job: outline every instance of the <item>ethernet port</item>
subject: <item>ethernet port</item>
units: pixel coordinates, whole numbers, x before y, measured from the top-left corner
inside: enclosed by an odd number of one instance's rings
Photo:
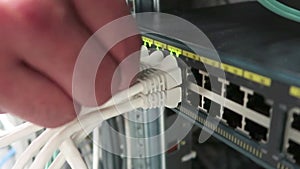
[[[248,119],[244,120],[246,121],[245,130],[248,131],[251,138],[256,141],[263,141],[261,140],[267,141],[267,139],[268,129]]]
[[[205,98],[204,99],[204,108],[207,112],[208,113],[213,116],[216,117],[216,116],[220,117],[220,115],[221,105],[209,99]]]
[[[248,98],[248,100],[247,107],[259,113],[268,117],[270,117],[271,105],[267,104],[265,99],[262,95],[255,93],[253,95],[249,95]]]
[[[242,105],[244,101],[244,95],[245,95],[243,91],[241,91],[239,86],[232,83],[230,83],[226,88],[226,98],[235,102]]]
[[[298,165],[300,165],[300,145],[295,142],[291,140],[289,140],[289,146],[287,150],[289,154],[290,154],[294,157],[293,158]]]
[[[204,107],[203,107],[208,113],[212,102],[209,98],[208,100],[205,96],[204,101]]]
[[[211,104],[209,109],[208,112],[211,116],[216,117],[218,116],[219,118],[221,114],[220,115],[221,105],[213,101],[211,101]]]
[[[204,80],[205,78],[204,88],[211,91],[211,84],[209,76],[205,76]]]
[[[197,107],[202,105],[202,96],[189,90],[187,92],[187,99],[188,103],[191,103],[189,104],[195,108],[199,108]]]
[[[226,121],[228,125],[229,126],[235,129],[235,128],[240,127],[241,129],[242,125],[242,115],[239,114],[227,108],[224,108],[223,119],[226,120]]]
[[[193,83],[196,79],[196,83],[199,85],[197,86],[202,86],[203,80],[203,75],[199,73],[199,70],[194,68],[191,68],[191,70],[192,74],[188,77],[188,80],[192,81]]]
[[[221,93],[222,84],[219,82],[217,77],[213,76],[205,76],[204,80],[205,78],[204,88],[210,91],[212,91],[220,95]]]
[[[300,131],[300,114],[294,114],[293,117],[292,128],[296,129],[296,130]]]

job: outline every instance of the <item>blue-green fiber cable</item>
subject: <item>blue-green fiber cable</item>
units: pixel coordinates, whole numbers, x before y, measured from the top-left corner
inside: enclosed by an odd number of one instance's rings
[[[300,11],[296,9],[290,7],[276,0],[258,0],[262,5],[275,13],[281,16],[297,22],[300,22]]]

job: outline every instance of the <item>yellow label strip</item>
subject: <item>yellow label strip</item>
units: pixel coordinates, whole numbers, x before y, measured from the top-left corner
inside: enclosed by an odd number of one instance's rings
[[[154,44],[157,48],[166,49],[167,49],[167,44],[163,43],[159,41],[154,40]]]
[[[200,61],[208,65],[219,68],[219,64],[220,65],[218,61],[213,60],[202,56],[200,59],[202,60]]]
[[[290,95],[300,99],[300,88],[295,86],[291,86],[289,90]]]
[[[172,53],[174,54],[175,53],[178,58],[182,53],[182,49],[169,45],[168,45],[167,49]]]
[[[153,44],[153,42],[154,40],[144,36],[142,36],[142,40],[144,41],[144,45],[147,46],[146,44],[147,44],[151,47]]]
[[[183,54],[181,54],[187,57],[196,61],[200,61],[200,56],[196,54],[183,50]]]
[[[272,79],[268,77],[252,72],[243,69],[235,66],[223,63],[221,63],[212,59],[210,59],[206,57],[200,56],[196,54],[176,47],[171,45],[166,44],[156,40],[143,36],[142,37],[143,42],[144,40],[144,45],[148,44],[150,46],[154,45],[158,48],[166,49],[170,51],[172,55],[173,54],[175,54],[178,58],[181,54],[182,55],[193,60],[198,61],[203,63],[214,67],[219,68],[225,71],[238,76],[243,77],[248,80],[258,83],[265,86],[270,87],[272,84]],[[300,88],[291,87],[290,90],[290,95],[300,98]]]
[[[243,69],[237,68],[237,67],[222,63],[221,64],[221,69],[222,69],[227,72],[234,74],[238,76],[243,76]]]
[[[271,87],[272,80],[269,78],[255,73],[248,71],[244,71],[244,78],[245,78],[252,81],[256,82],[269,87],[270,85]]]

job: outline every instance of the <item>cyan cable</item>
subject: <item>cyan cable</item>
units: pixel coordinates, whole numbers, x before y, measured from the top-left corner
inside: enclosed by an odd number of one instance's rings
[[[281,16],[297,22],[300,22],[300,11],[296,9],[290,7],[276,0],[258,0],[262,5],[275,13]]]
[[[58,150],[54,152],[52,157],[50,161],[46,164],[45,169],[48,169],[57,156],[58,156],[59,152]]]

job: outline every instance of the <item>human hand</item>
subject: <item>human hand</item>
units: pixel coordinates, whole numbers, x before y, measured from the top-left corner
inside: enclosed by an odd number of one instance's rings
[[[72,120],[76,117],[75,109],[73,105],[73,99],[80,105],[94,106],[86,96],[76,95],[72,96],[72,79],[75,63],[81,49],[90,36],[101,27],[110,22],[118,18],[129,14],[125,0],[8,0],[0,0],[0,99],[0,110],[3,112],[9,112],[31,122],[47,127],[56,127],[64,124]],[[95,81],[95,91],[98,105],[101,105],[111,97],[111,80],[114,72],[119,63],[130,54],[139,50],[141,44],[138,36],[133,36],[115,45],[105,57],[103,61],[99,67]],[[129,71],[133,72],[138,70],[139,58],[136,56],[133,62],[128,65]],[[122,73],[119,84],[124,84],[126,74]],[[99,39],[100,43],[104,43],[103,39]],[[79,89],[84,93],[86,89]],[[122,85],[117,88],[126,88]],[[133,28],[135,24],[129,23]]]

